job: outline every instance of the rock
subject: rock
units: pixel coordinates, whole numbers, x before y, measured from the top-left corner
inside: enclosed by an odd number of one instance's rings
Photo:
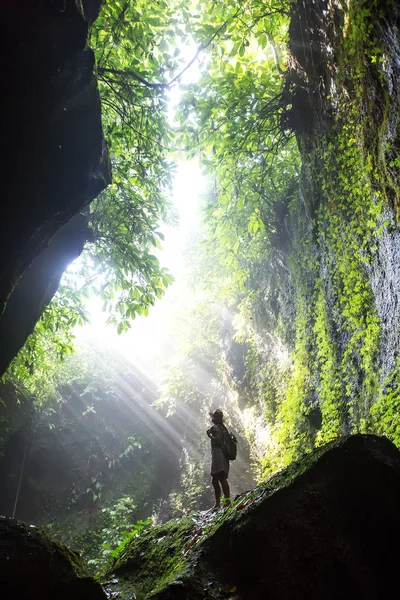
[[[2,518],[0,522],[0,581],[2,597],[9,599],[26,600],[104,600],[105,596],[101,586],[91,578],[85,576],[84,569],[78,554],[70,551],[63,545],[52,541],[37,529],[14,520]]]
[[[1,125],[2,160],[0,238],[0,316],[21,281],[23,290],[13,300],[12,315],[4,314],[1,326],[0,373],[4,371],[23,343],[57,288],[61,270],[79,254],[85,241],[85,226],[72,220],[110,183],[110,168],[101,125],[101,108],[92,49],[87,47],[89,24],[98,15],[101,0],[66,0],[62,2],[26,0],[19,2],[5,0],[0,15],[3,35],[0,41],[3,73],[0,106],[3,117]],[[14,315],[17,306],[19,315],[31,314],[17,336],[9,343],[7,335],[19,318]],[[55,266],[53,271],[47,269],[48,257],[34,261],[48,248]],[[40,284],[26,303],[26,289],[33,278]],[[50,248],[49,243],[63,226],[68,226]],[[27,282],[21,280],[32,266]],[[45,273],[49,279],[42,283]],[[30,314],[30,303],[35,306]]]
[[[0,373],[4,373],[25,342],[27,338],[33,331],[37,322],[58,289],[62,275],[71,262],[80,255],[86,242],[90,239],[91,233],[87,225],[87,215],[77,214],[69,222],[56,232],[46,248],[39,255],[27,268],[9,296],[6,306],[0,317]]]
[[[400,534],[400,454],[396,447],[383,437],[355,435],[327,445],[306,456],[252,491],[237,497],[231,508],[225,512],[200,515],[194,523],[189,520],[167,524],[131,542],[120,555],[112,572],[119,580],[117,587],[123,600],[134,592],[138,600],[149,598],[160,600],[197,600],[235,597],[244,600],[296,600],[303,599],[333,600],[348,598],[379,599],[391,596],[391,589],[396,589],[399,554],[397,547]]]

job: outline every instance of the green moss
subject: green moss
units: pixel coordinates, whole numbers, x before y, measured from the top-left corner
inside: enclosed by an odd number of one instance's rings
[[[160,589],[183,574],[185,566],[184,554],[185,548],[190,541],[194,525],[192,518],[185,518],[178,520],[173,520],[163,525],[149,529],[137,537],[133,537],[116,555],[112,573],[116,573],[119,580],[119,589],[122,598],[127,597],[131,598],[133,590],[138,599],[147,597],[151,593],[155,593]]]
[[[377,430],[376,415],[386,411],[386,424],[378,430],[397,440],[398,419],[389,416],[388,403],[397,408],[397,399],[393,390],[384,393],[381,388],[378,358],[381,328],[368,275],[369,267],[376,255],[379,239],[387,223],[383,223],[383,209],[388,200],[400,197],[399,188],[387,172],[383,142],[387,134],[390,103],[387,83],[382,68],[384,57],[381,40],[376,38],[376,17],[380,15],[378,3],[358,0],[348,6],[335,76],[338,92],[334,102],[340,109],[326,134],[326,127],[320,127],[313,151],[308,153],[304,169],[313,183],[314,207],[311,225],[307,227],[299,216],[299,207],[291,207],[291,220],[297,223],[297,236],[293,249],[290,268],[296,292],[296,341],[292,356],[293,366],[285,397],[279,407],[275,424],[275,466],[287,464],[302,452],[351,430],[355,432]],[[310,408],[310,399],[317,400],[321,412],[322,424],[317,436],[307,421]]]
[[[219,530],[223,538],[227,530],[224,526],[228,524],[239,529],[246,518],[258,504],[276,492],[292,484],[315,464],[323,454],[333,446],[346,442],[344,440],[321,447],[293,462],[285,469],[277,473],[255,488],[237,497],[229,508],[222,511],[194,514],[189,517],[173,520],[146,531],[126,544],[117,557],[112,570],[103,582],[107,590],[116,592],[121,600],[130,600],[134,596],[139,600],[143,600],[156,594],[173,582],[184,584],[190,580],[201,579],[201,562],[200,557],[211,548],[207,544],[211,540],[214,549],[219,546],[214,537]],[[212,574],[208,569],[207,578],[212,578]]]
[[[400,446],[400,357],[398,357],[395,366],[389,374],[375,403],[371,409],[369,418],[365,419],[363,428],[368,431],[373,431],[378,434],[386,436],[398,446]]]
[[[317,150],[324,155],[324,167],[319,176],[323,199],[317,215],[318,231],[317,240],[324,257],[326,269],[330,282],[319,280],[318,285],[319,291],[315,305],[316,323],[314,329],[320,375],[319,393],[323,422],[318,441],[326,441],[330,435],[342,435],[346,419],[352,422],[354,431],[358,431],[361,419],[366,415],[376,396],[378,385],[378,367],[377,360],[380,336],[380,324],[367,274],[367,266],[372,260],[377,248],[376,241],[381,232],[382,201],[372,185],[373,177],[371,156],[365,154],[361,126],[349,116],[346,125],[336,124],[336,130],[329,140],[323,141],[323,150]],[[325,289],[330,284],[332,308],[329,319],[326,309]],[[332,328],[340,328],[339,336],[342,341],[341,352],[336,348]]]
[[[329,320],[324,287],[322,281],[317,280],[318,295],[315,307],[315,322],[314,327],[315,341],[317,348],[317,358],[320,374],[320,380],[318,388],[322,421],[322,426],[316,438],[316,444],[325,443],[333,438],[344,434],[347,413],[342,391],[342,387],[339,358],[339,353],[332,335],[332,324]]]
[[[297,332],[296,347],[293,356],[293,365],[286,394],[278,409],[274,433],[274,439],[279,449],[284,449],[284,452],[280,451],[276,458],[276,466],[285,466],[297,458],[309,445],[309,432],[304,430],[306,423],[305,416],[307,412],[307,395],[310,376],[310,358],[307,346],[307,338],[308,318],[305,300],[299,300],[297,308],[296,327]]]
[[[318,263],[315,259],[315,249],[312,239],[312,233],[304,216],[298,213],[298,207],[292,206],[295,211],[299,230],[290,259],[290,269],[294,276],[296,291],[296,308],[295,327],[296,333],[295,348],[291,355],[292,367],[288,379],[285,393],[278,407],[274,427],[273,435],[275,444],[270,454],[269,461],[274,469],[281,468],[298,458],[306,451],[312,449],[314,444],[314,434],[307,417],[311,407],[310,399],[313,394],[313,388],[312,367],[314,363],[315,353],[311,338],[314,320],[313,301],[315,280],[318,269]]]

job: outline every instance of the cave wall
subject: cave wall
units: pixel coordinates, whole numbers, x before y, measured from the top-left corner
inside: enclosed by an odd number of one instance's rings
[[[82,250],[84,235],[72,242],[71,236],[64,236],[65,245],[55,241],[59,259],[54,271],[50,268],[44,271],[41,257],[56,233],[89,204],[110,183],[110,168],[101,125],[101,107],[96,78],[93,52],[87,47],[88,29],[100,10],[101,0],[66,0],[62,2],[28,0],[16,3],[10,0],[3,3],[0,17],[2,25],[1,49],[3,78],[0,109],[2,113],[2,170],[0,236],[0,290],[1,336],[0,373],[4,371],[31,331],[37,319],[57,288],[57,274]],[[26,289],[28,282],[22,281],[30,268],[28,279],[37,288],[29,299],[22,289],[23,301],[17,299],[9,317],[4,313],[8,301],[20,285]],[[8,343],[8,331],[23,313],[32,310],[23,331],[21,325],[18,343]],[[15,313],[15,307],[19,302],[22,311]]]
[[[400,300],[399,275],[400,138],[399,31],[400,3],[357,0],[350,2],[306,1],[293,2],[289,34],[289,58],[284,87],[283,127],[295,133],[302,163],[298,189],[291,193],[277,218],[277,232],[273,261],[265,267],[263,303],[253,321],[260,340],[256,377],[265,383],[266,392],[260,406],[260,412],[273,436],[266,452],[266,473],[290,462],[304,452],[335,437],[357,432],[380,433],[400,445],[400,404],[397,391],[400,384],[399,333]],[[287,355],[276,356],[270,335],[285,347]],[[263,355],[262,343],[268,350]]]
[[[295,368],[301,365],[306,369],[301,381],[302,401],[296,408],[306,416],[316,409],[320,413],[319,426],[315,429],[309,423],[304,429],[310,445],[329,440],[333,436],[363,431],[384,433],[398,443],[399,425],[391,395],[398,383],[399,253],[398,217],[399,195],[399,111],[400,105],[398,28],[400,3],[362,2],[322,2],[295,2],[290,28],[291,57],[287,81],[292,101],[288,119],[295,131],[302,160],[302,175],[298,201],[291,209],[292,247],[289,251],[294,304],[296,308],[296,332],[293,355]],[[289,387],[301,383],[294,375]],[[383,418],[393,410],[390,424]],[[294,440],[293,449],[300,444]]]

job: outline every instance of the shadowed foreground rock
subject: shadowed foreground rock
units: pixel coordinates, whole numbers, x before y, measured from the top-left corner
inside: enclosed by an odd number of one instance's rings
[[[101,600],[105,597],[100,585],[90,578],[86,577],[79,557],[61,544],[53,542],[35,528],[4,517],[0,522],[0,586],[2,598],[21,600]]]
[[[222,515],[206,514],[197,519],[170,522],[130,542],[120,554],[105,590],[119,598],[153,598],[159,600],[192,600],[232,598],[243,600],[356,599],[380,599],[389,597],[398,584],[400,524],[400,454],[396,447],[385,438],[357,435],[325,446],[272,478],[265,484],[237,498],[232,507]]]

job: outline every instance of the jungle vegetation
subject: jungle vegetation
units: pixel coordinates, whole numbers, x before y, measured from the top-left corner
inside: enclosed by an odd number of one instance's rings
[[[175,216],[169,195],[177,158],[198,158],[208,179],[208,189],[202,200],[200,229],[187,251],[187,294],[168,316],[174,325],[173,358],[165,363],[155,404],[165,417],[191,414],[189,429],[183,431],[185,459],[178,486],[169,498],[169,515],[181,515],[199,508],[198,497],[205,480],[201,436],[208,409],[222,398],[249,454],[256,478],[260,482],[304,453],[336,437],[359,431],[381,433],[400,444],[397,388],[400,370],[397,357],[384,371],[379,359],[381,327],[369,275],[384,230],[397,224],[388,211],[388,188],[396,188],[383,165],[385,159],[376,144],[383,144],[385,121],[364,124],[369,102],[363,80],[371,68],[379,91],[388,101],[386,80],[379,68],[383,61],[382,47],[373,32],[374,7],[361,0],[351,3],[339,63],[331,66],[338,81],[346,81],[333,98],[338,111],[330,127],[304,152],[301,135],[293,122],[293,60],[288,49],[289,23],[294,9],[291,2],[272,0],[242,0],[238,2],[203,0],[191,3],[177,0],[109,0],[91,31],[102,101],[104,130],[112,156],[113,184],[91,204],[92,238],[80,260],[65,276],[58,293],[7,374],[21,394],[31,394],[40,410],[53,410],[64,401],[60,392],[71,377],[74,328],[87,320],[85,301],[92,293],[101,297],[110,320],[122,336],[135,317],[145,316],[174,280],[161,261],[162,223],[174,223]],[[109,499],[107,530],[133,499]],[[182,84],[183,77],[196,62],[201,76],[193,83]],[[171,119],[169,94],[179,86],[180,99]],[[391,146],[391,170],[398,168],[397,154]],[[115,546],[124,538],[115,532]]]

